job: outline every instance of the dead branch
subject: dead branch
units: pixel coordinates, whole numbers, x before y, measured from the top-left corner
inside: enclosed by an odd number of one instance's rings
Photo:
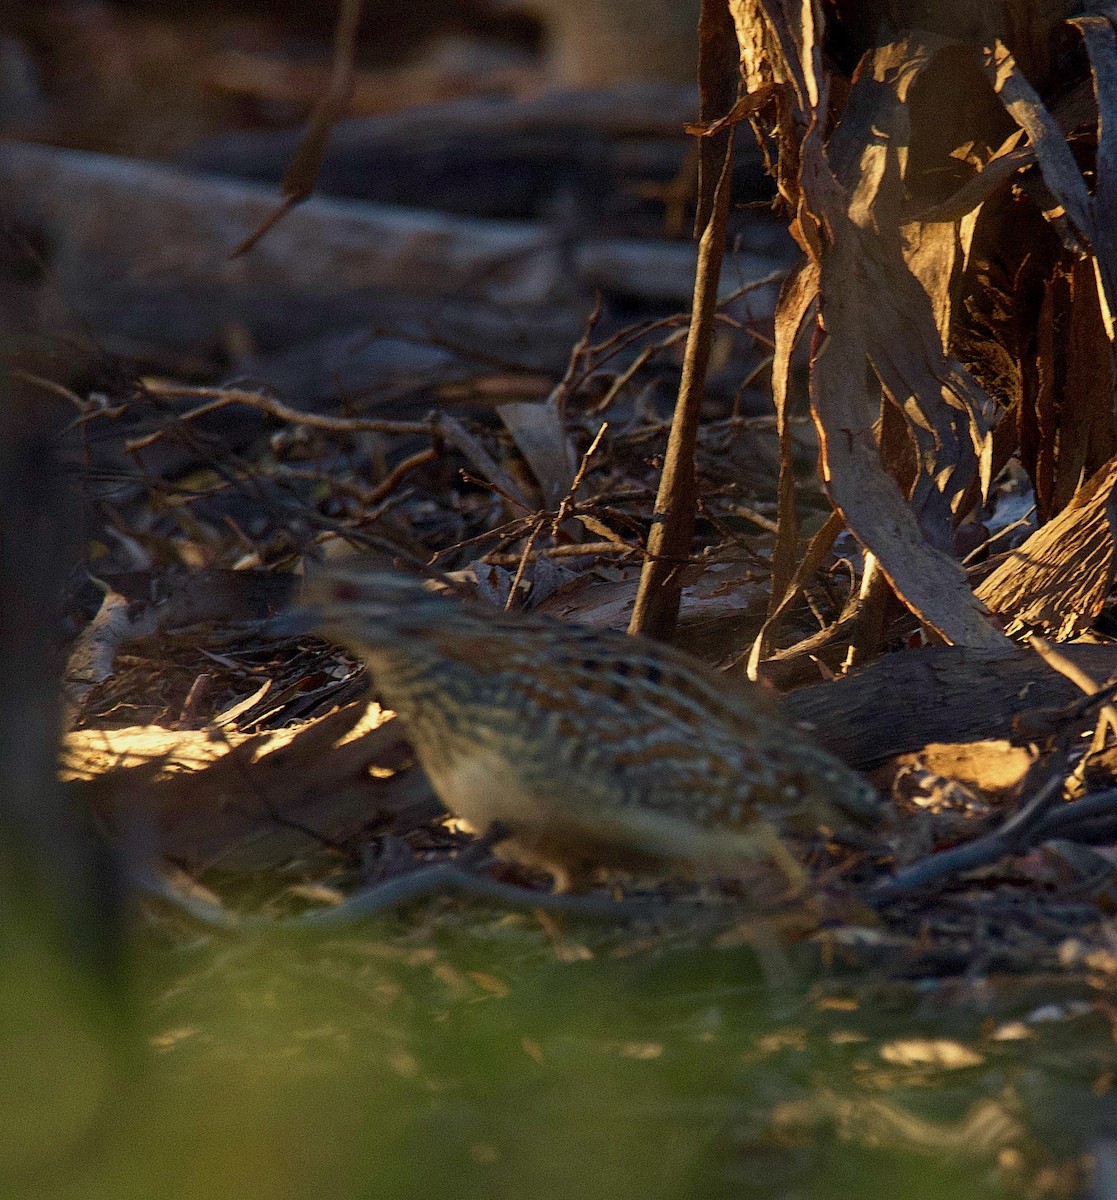
[[[672,910],[667,901],[618,901],[607,895],[577,895],[557,894],[501,882],[479,872],[479,867],[452,861],[419,867],[352,894],[339,904],[286,919],[237,914],[198,896],[191,895],[152,869],[133,868],[130,876],[138,891],[168,904],[191,919],[209,927],[237,933],[310,932],[348,926],[356,922],[387,913],[412,900],[423,897],[459,892],[514,908],[538,909],[612,920],[649,919],[668,915]]]
[[[258,227],[231,251],[230,258],[236,258],[248,252],[294,205],[305,200],[313,193],[319,171],[328,147],[331,130],[345,114],[354,88],[354,61],[358,28],[364,4],[362,0],[342,0],[337,19],[331,73],[324,93],[312,113],[306,130],[285,170],[281,186],[283,201]]]
[[[437,429],[437,422],[392,421],[377,418],[337,417],[297,410],[272,397],[256,392],[235,388],[192,386],[149,380],[144,386],[148,394],[168,399],[184,398],[205,400],[204,404],[177,415],[178,422],[187,422],[230,405],[240,405],[254,409],[285,423],[340,434],[371,432],[390,434],[424,434],[430,436]],[[124,447],[129,453],[146,448],[166,434],[167,428],[161,428],[144,437],[129,440]]]
[[[711,344],[721,264],[724,253],[729,206],[733,143],[728,139],[721,174],[716,184],[710,217],[700,241],[691,323],[684,357],[683,372],[647,545],[649,557],[645,562],[628,632],[669,640],[676,624],[682,585],[678,566],[689,557],[696,508],[694,459],[698,425]]]

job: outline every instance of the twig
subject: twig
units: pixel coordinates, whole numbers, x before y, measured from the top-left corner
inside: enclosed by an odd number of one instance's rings
[[[565,912],[612,919],[646,917],[665,914],[670,909],[667,901],[618,901],[606,896],[557,894],[505,883],[464,869],[455,861],[421,868],[354,894],[340,905],[312,912],[282,923],[282,928],[316,928],[342,926],[393,909],[407,900],[439,892],[458,891],[518,908],[535,908],[553,912]]]
[[[84,417],[91,406],[71,389],[59,382],[28,371],[21,368],[10,368],[4,373],[9,377],[42,389],[72,403]],[[123,411],[123,406],[112,410],[112,415],[119,416]],[[95,415],[99,415],[104,410],[97,406],[93,406]]]
[[[562,559],[586,556],[611,554],[620,555],[630,554],[643,556],[644,552],[641,547],[629,545],[619,542],[600,541],[583,543],[568,544],[529,551],[526,556],[526,562],[536,561],[540,558]],[[522,554],[506,554],[493,551],[483,556],[483,560],[491,565],[512,566],[520,562],[526,555]]]
[[[969,567],[983,552],[987,552],[993,544],[1015,530],[1028,524],[1036,510],[1036,506],[1032,504],[1024,515],[991,535],[976,546],[962,559],[963,565]]]
[[[685,332],[689,325],[687,314],[675,313],[655,320],[637,322],[614,333],[597,345],[589,347],[588,357],[594,371],[598,371],[611,359],[642,339],[661,329],[670,329],[675,331],[650,348],[654,351],[667,348],[677,340],[677,335],[685,336]],[[748,293],[782,280],[787,272],[780,270],[744,284],[719,300],[719,308],[730,305]],[[585,382],[583,377],[571,390],[576,390]],[[754,337],[758,336],[755,330],[749,329],[750,334]]]
[[[194,386],[152,381],[145,384],[145,389],[150,395],[165,399],[192,398],[208,402],[177,416],[177,421],[189,421],[231,404],[238,404],[256,409],[280,421],[333,433],[373,432],[408,435],[422,434],[431,435],[436,432],[436,422],[393,421],[375,418],[335,417],[297,410],[273,398],[246,389]],[[164,428],[149,435],[126,442],[124,448],[129,452],[144,449],[165,434]]]
[[[505,610],[510,611],[515,603],[515,599],[534,545],[546,522],[546,518],[541,518],[534,526],[525,544],[523,551],[519,557],[519,561],[515,575],[512,581],[507,599],[505,603]]]
[[[561,422],[564,418],[566,402],[574,388],[574,382],[580,364],[586,356],[590,339],[600,319],[603,301],[601,291],[596,291],[593,309],[589,316],[582,334],[570,353],[564,375],[548,395],[548,403],[554,403]]]
[[[477,534],[434,552],[426,565],[432,565],[448,555],[490,539],[496,539],[498,543],[512,543],[519,539],[530,527],[536,516],[525,516],[514,518],[493,529]]]
[[[270,464],[269,474],[276,479],[287,479],[318,484],[326,483],[337,493],[353,500],[360,506],[361,511],[350,518],[354,524],[346,526],[339,522],[329,532],[358,544],[363,544],[363,531],[374,525],[393,510],[413,498],[415,492],[413,488],[405,488],[391,491],[382,484],[370,490],[353,479],[292,467],[284,463]],[[259,548],[250,546],[250,541],[227,514],[224,519],[251,552],[259,552]],[[421,452],[412,458],[417,461],[429,452]],[[412,469],[421,464],[409,458]]]
[[[395,466],[382,481],[373,488],[363,500],[367,505],[372,506],[389,497],[403,479],[413,471],[441,458],[441,451],[436,445],[417,452],[404,459]]]
[[[743,420],[740,411],[742,400],[745,393],[762,374],[772,369],[774,365],[774,355],[769,354],[752,368],[738,386],[734,394],[732,414],[731,419]],[[775,416],[760,419],[775,421]]]
[[[311,115],[306,131],[284,173],[282,185],[283,200],[264,220],[259,227],[231,251],[229,258],[235,258],[247,252],[293,207],[313,194],[319,169],[327,148],[331,128],[345,115],[354,87],[354,63],[357,36],[364,0],[341,0],[335,34],[331,73],[325,92]]]
[[[675,330],[660,342],[641,349],[627,368],[617,375],[603,397],[592,406],[589,412],[594,415],[600,414],[610,407],[620,393],[653,356],[688,336],[688,329],[681,328]]]
[[[1055,809],[1046,815],[1035,832],[1035,841],[1040,842],[1058,839],[1084,843],[1103,843],[1112,844],[1117,838],[1114,831],[1117,824],[1117,789],[1107,789]]]
[[[608,422],[603,422],[583,456],[566,495],[564,496],[552,521],[550,533],[552,538],[556,536],[560,527],[567,517],[586,475],[589,463],[608,428]]]
[[[731,508],[732,515],[748,520],[762,529],[773,534],[777,532],[778,527],[776,522],[746,505],[738,503]]]
[[[1046,640],[1036,635],[1031,635],[1026,639],[1029,646],[1054,670],[1065,677],[1089,697],[1096,697],[1099,693],[1099,685],[1083,670],[1060,653]],[[1117,736],[1117,711],[1112,704],[1103,702],[1099,707],[1098,721],[1090,749],[1091,755],[1104,748],[1106,728]]]
[[[1092,708],[1114,697],[1117,693],[1117,681],[1110,681],[1099,689],[1089,694],[1083,696],[1072,704],[1067,705],[1053,714],[1053,723],[1064,724],[1079,719]]]
[[[689,323],[685,314],[675,313],[650,321],[637,322],[614,333],[601,343],[589,348],[589,355],[595,371],[600,370],[608,361],[644,338],[661,329],[685,330]],[[674,338],[674,334],[670,334],[668,339],[651,348],[667,346],[668,340]]]

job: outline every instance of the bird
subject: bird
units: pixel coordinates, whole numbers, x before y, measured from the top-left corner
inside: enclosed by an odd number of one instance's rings
[[[442,803],[472,833],[498,832],[495,857],[549,874],[556,893],[585,891],[615,870],[646,874],[676,871],[697,879],[739,875],[749,862],[767,859],[781,870],[796,892],[804,889],[807,874],[784,840],[785,828],[813,834],[877,820],[882,805],[874,788],[857,773],[809,739],[762,686],[720,673],[683,651],[650,639],[460,600],[396,571],[337,565],[310,575],[288,620],[346,648],[368,666],[381,702],[401,718],[418,761]]]

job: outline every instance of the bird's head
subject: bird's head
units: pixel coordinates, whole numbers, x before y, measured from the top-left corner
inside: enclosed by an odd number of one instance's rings
[[[296,603],[272,623],[272,632],[292,635],[314,632],[343,643],[351,643],[356,639],[371,645],[435,627],[470,621],[470,614],[458,602],[421,579],[382,569],[331,566],[309,574],[300,589]]]

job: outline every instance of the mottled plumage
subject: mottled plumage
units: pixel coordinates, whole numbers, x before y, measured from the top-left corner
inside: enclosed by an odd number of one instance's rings
[[[559,891],[585,886],[598,868],[653,869],[683,866],[704,874],[732,874],[747,859],[768,855],[798,884],[804,874],[776,832],[776,824],[814,830],[876,815],[877,795],[864,780],[798,732],[761,689],[719,674],[682,652],[652,641],[538,617],[503,614],[429,591],[421,582],[382,571],[330,569],[305,586],[303,615],[325,636],[343,644],[367,663],[380,696],[404,721],[416,754],[444,805],[480,833],[497,821],[510,832],[498,854],[551,872]]]

